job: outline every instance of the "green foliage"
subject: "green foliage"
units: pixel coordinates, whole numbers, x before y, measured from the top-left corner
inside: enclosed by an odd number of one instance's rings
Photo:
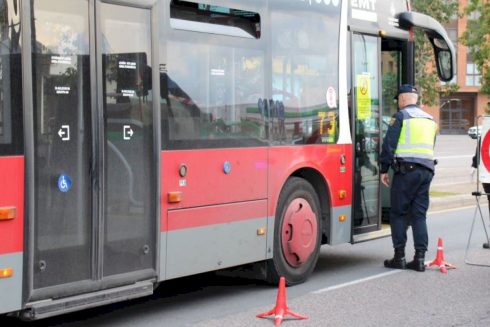
[[[434,105],[438,104],[440,92],[446,94],[457,91],[459,87],[457,84],[451,84],[441,85],[438,81],[437,73],[435,69],[431,72],[427,70],[429,63],[432,63],[432,67],[435,67],[433,48],[423,31],[415,30],[415,83],[420,88],[421,96],[421,102],[428,105]],[[458,6],[458,0],[412,0],[412,7],[414,11],[429,15],[442,24],[447,23],[453,17],[457,16]]]
[[[383,110],[388,110],[384,113],[390,116],[395,113],[396,113],[397,109],[397,105],[393,98],[397,95],[398,89],[398,73],[392,72],[387,72],[382,74],[382,96],[383,106],[384,106]]]
[[[481,85],[481,92],[490,95],[490,1],[486,0],[470,0],[467,7],[465,9],[464,14],[469,17],[472,14],[476,14],[478,18],[474,19],[468,19],[467,29],[461,39],[462,43],[469,48],[472,60],[476,65],[478,69],[482,74]]]

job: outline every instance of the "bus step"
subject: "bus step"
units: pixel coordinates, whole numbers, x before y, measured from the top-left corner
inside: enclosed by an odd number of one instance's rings
[[[77,311],[99,306],[137,298],[147,296],[153,294],[154,286],[153,280],[148,281],[143,281],[130,285],[109,289],[99,291],[65,298],[47,301],[40,301],[26,305],[26,310],[21,313],[21,319],[26,320],[35,320],[47,318],[53,316]]]

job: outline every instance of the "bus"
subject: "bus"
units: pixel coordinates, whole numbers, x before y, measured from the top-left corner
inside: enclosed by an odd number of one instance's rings
[[[33,320],[149,295],[159,283],[176,278],[251,264],[260,277],[274,283],[283,275],[289,285],[304,282],[316,266],[321,244],[354,243],[389,235],[383,212],[389,209],[389,195],[380,187],[378,160],[381,139],[396,108],[392,100],[400,83],[414,82],[413,29],[422,28],[433,46],[437,72],[442,81],[450,81],[454,73],[455,50],[442,26],[431,17],[412,11],[404,0],[184,0],[2,0],[0,8],[0,313]]]

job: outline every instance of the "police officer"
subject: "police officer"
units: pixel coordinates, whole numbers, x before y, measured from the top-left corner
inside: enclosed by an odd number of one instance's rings
[[[397,97],[399,110],[393,117],[384,140],[380,157],[380,164],[381,182],[388,187],[390,183],[389,177],[387,173],[390,166],[394,169],[394,175],[391,187],[391,200],[390,223],[394,252],[394,258],[384,261],[385,267],[400,269],[409,268],[420,272],[425,271],[424,259],[428,244],[428,237],[426,221],[426,215],[429,205],[429,189],[434,173],[434,145],[437,126],[432,116],[425,112],[416,105],[418,98],[418,90],[408,83],[400,86]],[[411,224],[413,233],[415,252],[413,261],[406,263],[405,254],[407,219],[410,210]]]

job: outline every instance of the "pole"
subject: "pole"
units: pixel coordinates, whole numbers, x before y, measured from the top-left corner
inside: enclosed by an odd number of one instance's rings
[[[406,69],[407,74],[406,78],[408,84],[414,85],[415,79],[414,58],[414,50],[415,52],[414,43],[414,33],[413,26],[409,28],[409,38],[407,44],[407,54],[406,52],[407,60],[407,71]],[[406,0],[407,8],[408,11],[411,12],[411,5],[410,0]]]

